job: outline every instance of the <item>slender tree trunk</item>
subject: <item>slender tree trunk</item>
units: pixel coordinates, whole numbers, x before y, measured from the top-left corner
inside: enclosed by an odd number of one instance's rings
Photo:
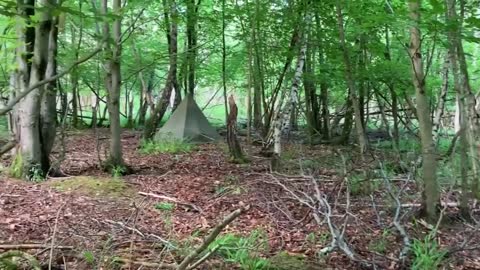
[[[289,134],[290,128],[290,119],[292,111],[298,103],[298,92],[303,73],[303,69],[305,61],[307,46],[306,39],[302,43],[296,66],[295,73],[290,90],[288,102],[284,106],[283,108],[278,108],[278,112],[273,125],[273,129],[274,130],[270,129],[268,138],[266,143],[263,148],[263,151],[267,151],[273,144],[274,148],[274,151],[271,163],[272,169],[277,170],[280,162],[281,152],[281,134]],[[305,21],[308,25],[310,19],[307,15]]]
[[[228,131],[229,118],[230,116],[228,110],[228,106],[232,108],[237,109],[233,96],[230,97],[230,105],[228,105],[227,97],[226,74],[226,45],[225,32],[226,28],[225,11],[226,5],[225,0],[222,0],[222,83],[224,100],[225,114],[225,118],[227,125],[227,133]],[[236,118],[232,121],[234,121],[236,126],[237,111],[234,117]],[[232,148],[231,150],[230,148],[231,152],[232,154]],[[230,147],[230,142],[229,145]]]
[[[478,116],[475,110],[475,98],[472,92],[469,81],[468,70],[462,43],[461,26],[463,22],[463,17],[459,17],[456,10],[457,0],[446,0],[447,12],[446,14],[447,22],[450,26],[448,34],[449,42],[450,46],[449,51],[450,60],[453,73],[455,89],[459,98],[458,102],[458,106],[460,129],[460,143],[461,149],[460,153],[461,163],[461,183],[462,195],[460,201],[460,208],[462,215],[466,218],[470,218],[470,213],[468,203],[472,190],[474,194],[478,191],[474,183],[478,183],[477,160],[477,153],[475,145],[475,141],[474,130],[478,128]],[[473,185],[468,184],[470,183],[468,173],[470,165],[473,172]],[[462,16],[464,3],[460,2]]]
[[[433,126],[433,140],[437,146],[438,145],[439,139],[439,133],[441,121],[444,113],[444,108],[447,100],[449,76],[449,63],[450,63],[448,58],[452,56],[448,55],[445,60],[444,67],[443,65],[442,72],[443,80],[438,99],[436,109],[434,113]]]
[[[435,145],[432,134],[432,124],[430,116],[429,98],[428,98],[425,87],[426,84],[422,59],[421,42],[421,33],[419,28],[420,18],[421,0],[415,0],[409,2],[410,15],[412,22],[410,29],[410,42],[409,53],[412,65],[412,72],[413,82],[417,104],[416,109],[422,148],[422,155],[423,159],[422,166],[422,172],[424,188],[422,204],[424,212],[429,222],[433,223],[437,221],[439,200],[439,195],[436,177],[437,162],[436,157]]]
[[[170,39],[169,53],[169,57],[170,65],[165,86],[163,91],[162,96],[158,101],[152,114],[145,127],[144,134],[144,139],[152,139],[158,126],[166,111],[168,107],[169,102],[172,91],[176,86],[177,63],[177,24],[176,5],[175,1],[171,1],[169,7],[165,7],[166,9],[170,9],[170,13],[172,18],[171,23],[169,24],[167,29],[168,35],[167,35]]]
[[[187,92],[193,96],[194,94],[196,75],[197,40],[197,27],[198,5],[201,3],[196,4],[196,0],[187,0],[187,43],[188,47],[187,62],[188,71],[186,75],[187,81]]]
[[[263,74],[261,66],[261,55],[260,48],[258,38],[258,32],[260,28],[260,21],[259,16],[260,10],[260,6],[259,0],[255,0],[255,10],[251,20],[251,42],[253,49],[253,80],[254,84],[253,105],[253,124],[255,128],[260,130],[264,130],[264,126],[262,118],[262,97],[264,81]]]
[[[121,0],[113,0],[113,13],[119,16],[114,20],[112,30],[112,36],[110,33],[110,26],[108,21],[105,22],[103,27],[104,31],[104,37],[106,40],[110,38],[114,41],[112,45],[107,42],[105,46],[105,52],[108,60],[106,64],[106,87],[108,91],[107,102],[110,126],[110,150],[109,157],[105,165],[105,169],[112,171],[115,170],[121,170],[122,173],[127,173],[127,169],[123,159],[121,139],[120,108],[121,74],[120,58],[121,56],[121,25],[122,21],[120,11],[121,13]],[[102,12],[104,15],[108,14],[108,0],[102,0]]]
[[[72,91],[72,121],[72,125],[75,129],[79,127],[79,122],[78,109],[80,101],[78,98],[79,94],[78,92],[79,76],[78,68],[74,66],[74,68],[70,74],[71,87]],[[80,49],[83,41],[83,19],[81,16],[80,19],[78,37],[78,43],[76,40],[76,30],[74,26],[72,26],[71,33],[72,44],[77,43],[76,47],[74,51],[74,60],[78,62]],[[83,0],[78,2],[80,13],[83,6],[82,4]]]
[[[53,81],[45,85],[45,88],[41,102],[40,122],[41,126],[42,159],[42,169],[45,173],[52,169],[56,172],[59,168],[51,168],[49,156],[53,148],[56,134],[56,125],[57,118],[56,107],[57,85],[57,81]],[[45,77],[48,78],[55,76],[57,73],[57,61],[56,61],[58,49],[58,17],[55,17],[52,21],[52,23],[49,34],[49,38],[48,59]],[[50,0],[52,5],[56,4],[56,0]]]
[[[337,15],[339,34],[340,43],[342,48],[344,64],[345,64],[345,75],[348,87],[350,90],[350,97],[355,117],[355,126],[357,135],[357,139],[359,144],[360,152],[363,156],[368,149],[368,141],[365,133],[361,114],[362,116],[360,105],[357,96],[357,90],[355,86],[355,81],[353,75],[352,67],[348,50],[345,39],[344,26],[342,10],[341,3],[342,0],[336,0],[336,5]]]

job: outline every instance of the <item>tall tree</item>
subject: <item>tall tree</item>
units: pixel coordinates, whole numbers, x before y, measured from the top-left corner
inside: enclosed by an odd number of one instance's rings
[[[31,179],[37,177],[43,177],[50,171],[50,162],[49,157],[55,137],[55,109],[54,88],[52,84],[48,86],[42,85],[33,89],[29,88],[42,82],[47,74],[53,74],[55,69],[54,56],[49,57],[49,53],[55,54],[56,40],[49,46],[51,38],[56,39],[55,29],[52,13],[55,4],[54,0],[39,0],[37,6],[34,0],[22,1],[18,0],[17,35],[22,44],[17,47],[16,56],[18,69],[15,75],[15,80],[14,84],[16,95],[31,90],[17,105],[15,109],[16,134],[19,144],[12,170],[19,177],[25,177]],[[34,28],[22,21],[34,15],[39,19]]]
[[[178,89],[177,76],[177,53],[178,49],[177,40],[177,34],[178,30],[177,21],[178,18],[177,13],[177,8],[175,0],[168,0],[163,0],[164,8],[166,32],[169,48],[168,46],[169,58],[169,68],[165,85],[161,98],[158,101],[149,120],[147,121],[144,132],[144,139],[152,139],[158,126],[164,115],[168,107],[169,101],[174,89]],[[175,94],[176,98],[177,94]]]
[[[121,0],[113,0],[112,11],[115,17],[112,27],[112,33],[110,33],[110,25],[109,20],[105,20],[103,27],[103,36],[106,41],[104,49],[106,62],[105,65],[105,82],[108,95],[107,96],[107,103],[109,115],[110,127],[110,151],[109,156],[104,165],[107,170],[120,170],[126,173],[127,169],[123,159],[121,137],[120,110],[121,73],[121,34],[122,17],[121,10],[122,7]],[[102,14],[107,17],[108,11],[108,0],[102,0]]]
[[[426,92],[426,84],[422,56],[420,23],[421,21],[421,0],[410,0],[408,4],[412,23],[410,29],[410,38],[409,55],[411,59],[411,65],[413,84],[415,89],[416,107],[422,150],[422,173],[423,181],[422,206],[425,214],[429,222],[436,222],[438,212],[439,200],[439,195],[436,178],[437,162],[436,149],[432,134],[432,122],[430,116],[431,115],[429,103],[429,98]]]

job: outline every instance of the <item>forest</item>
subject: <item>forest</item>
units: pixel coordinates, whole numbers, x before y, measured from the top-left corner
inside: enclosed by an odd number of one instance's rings
[[[69,0],[0,0],[0,269],[178,269],[300,270],[305,269],[480,269],[480,65],[480,0],[323,0]]]

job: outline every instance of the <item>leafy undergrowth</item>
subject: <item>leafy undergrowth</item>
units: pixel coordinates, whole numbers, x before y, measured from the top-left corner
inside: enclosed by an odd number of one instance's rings
[[[361,259],[376,262],[378,269],[398,269],[400,264],[394,259],[400,254],[402,240],[392,224],[393,210],[392,201],[386,193],[373,159],[362,161],[346,148],[334,148],[330,146],[316,146],[286,145],[284,168],[289,175],[270,174],[268,160],[255,155],[260,150],[252,146],[245,149],[252,162],[246,165],[228,163],[225,151],[218,145],[201,145],[194,151],[178,155],[163,153],[145,155],[138,152],[140,134],[124,133],[122,141],[125,159],[135,173],[127,176],[112,178],[98,166],[95,138],[91,133],[80,133],[68,137],[66,159],[62,164],[63,172],[76,177],[64,179],[51,179],[43,183],[29,183],[0,177],[0,254],[2,244],[38,243],[48,247],[28,251],[44,264],[48,261],[50,245],[56,223],[55,246],[73,247],[73,250],[57,248],[53,253],[55,264],[66,262],[69,269],[117,269],[126,263],[118,258],[151,263],[170,263],[178,261],[199,244],[205,235],[227,214],[244,204],[250,205],[251,209],[228,226],[223,233],[209,248],[219,247],[217,252],[203,265],[203,269],[359,269],[359,265],[337,250],[327,255],[318,254],[320,250],[330,245],[332,238],[326,223],[320,226],[314,220],[311,210],[294,199],[284,187],[298,190],[305,194],[313,194],[315,189],[310,178],[301,175],[313,175],[329,202],[338,206],[333,209],[333,222],[338,225],[344,224],[345,196],[341,196],[348,186],[352,192],[350,214],[345,233],[349,245]],[[415,248],[409,257],[410,265],[417,265],[419,269],[438,264],[449,269],[475,269],[480,266],[478,249],[462,249],[449,256],[443,252],[451,247],[460,247],[466,239],[473,245],[480,242],[480,235],[474,226],[455,221],[441,228],[434,241],[425,242],[427,229],[420,220],[415,220],[413,209],[407,208],[402,212],[403,222]],[[414,182],[403,182],[404,177],[396,175],[395,185],[406,185],[402,203],[416,203],[419,197]],[[342,164],[344,160],[349,163],[350,182],[344,183]],[[139,195],[138,191],[173,198],[182,203]],[[100,140],[100,154],[108,145],[108,140]],[[138,269],[141,265],[131,265],[131,269]],[[473,213],[479,218],[478,206]],[[62,156],[60,147],[55,154]],[[457,210],[449,209],[451,215]],[[364,188],[364,183],[369,183],[368,188]]]

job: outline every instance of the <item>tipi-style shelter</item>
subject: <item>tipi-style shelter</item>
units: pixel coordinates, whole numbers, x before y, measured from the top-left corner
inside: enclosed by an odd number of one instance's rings
[[[162,128],[160,128],[156,135],[156,139],[169,138],[173,138],[191,141],[192,142],[209,142],[218,140],[221,138],[216,129],[212,127],[201,110],[196,103],[191,95],[187,95],[178,106],[169,119]]]

